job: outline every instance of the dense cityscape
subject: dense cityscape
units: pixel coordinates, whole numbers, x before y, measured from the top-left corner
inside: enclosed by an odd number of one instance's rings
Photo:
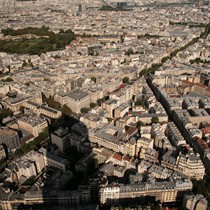
[[[210,0],[204,0],[119,0],[86,0],[82,1],[36,0],[0,0],[0,209],[5,210],[21,209],[78,210],[132,210],[208,210],[210,205]]]

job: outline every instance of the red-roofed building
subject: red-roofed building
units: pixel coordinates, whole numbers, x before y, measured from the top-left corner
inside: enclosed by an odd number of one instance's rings
[[[187,80],[182,80],[182,86],[192,86],[194,83]]]
[[[205,94],[205,89],[207,89],[207,86],[204,85],[200,83],[195,83],[193,86],[192,91],[202,94]]]
[[[194,85],[204,88],[207,88],[207,86],[206,86],[201,83],[194,83]]]
[[[131,137],[138,133],[138,129],[137,128],[132,126],[133,127],[131,127],[126,131],[125,138],[127,140]]]
[[[121,155],[117,153],[115,153],[112,158],[117,160],[118,161],[122,161],[122,155]]]
[[[187,151],[189,151],[190,147],[189,145],[185,145],[186,152]]]
[[[194,146],[195,151],[201,155],[202,157],[204,155],[205,151],[205,150],[209,149],[209,147],[207,143],[202,139],[198,137],[196,137],[194,138],[194,142],[195,148]]]
[[[187,80],[183,80],[182,82],[181,80],[181,86],[183,87],[184,91],[183,93],[186,94],[188,92],[190,92],[192,88],[194,83]]]
[[[209,148],[207,144],[203,139],[197,138],[196,142],[197,140],[197,142],[200,146],[203,151],[204,151],[204,150]]]
[[[210,127],[205,127],[207,128],[203,128],[201,129],[204,136],[207,134],[209,134],[210,136]]]
[[[210,97],[210,88],[206,88],[204,92],[205,95],[209,97]]]
[[[123,160],[127,161],[131,161],[130,160],[129,156],[123,156]]]
[[[122,84],[118,87],[121,89],[125,87],[127,85],[123,84]]]
[[[133,159],[131,159],[128,155],[124,156],[123,156],[118,153],[116,153],[112,155],[113,156],[109,158],[106,162],[106,163],[111,162],[114,164],[115,164],[125,167],[127,169],[131,168],[135,168],[135,164]]]

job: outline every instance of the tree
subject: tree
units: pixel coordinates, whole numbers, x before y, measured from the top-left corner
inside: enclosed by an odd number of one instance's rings
[[[103,101],[105,101],[109,99],[109,96],[104,96],[103,99]]]
[[[146,76],[144,75],[148,74],[148,69],[144,69],[140,71],[139,74],[140,78],[142,76]]]
[[[34,184],[35,180],[36,182],[36,177],[34,176],[32,176],[26,180],[22,185],[25,186]]]
[[[92,108],[92,109],[97,105],[93,102],[90,103],[90,108]]]
[[[168,56],[165,57],[164,56],[161,60],[162,63],[164,63],[169,59],[171,58]]]
[[[26,67],[28,65],[26,61],[24,60],[23,59],[22,67]]]
[[[20,157],[24,155],[30,151],[36,148],[40,148],[40,143],[48,138],[49,138],[49,134],[48,127],[46,128],[40,133],[39,134],[36,138],[33,139],[35,140],[28,142],[30,143],[25,143],[21,145],[21,147],[15,151],[14,156],[15,157]]]
[[[96,77],[91,77],[91,81],[94,81],[96,84]]]
[[[20,29],[16,30],[9,30],[5,31],[5,35],[6,34],[14,36],[25,34],[34,34],[40,37],[36,38],[24,38],[16,40],[10,39],[0,40],[0,51],[3,51],[8,53],[27,54],[35,54],[40,55],[49,51],[56,50],[64,49],[66,45],[70,44],[72,40],[76,38],[75,34],[70,30],[64,31],[64,33],[59,33],[55,34],[54,32],[50,31],[48,31],[48,27],[37,28],[33,28],[29,27],[29,28]],[[32,65],[31,62],[30,65]]]
[[[141,106],[145,107],[145,103],[143,98],[139,98],[135,103],[136,106]]]
[[[134,54],[134,52],[132,48],[129,48],[126,52],[125,50],[125,55],[130,56],[132,54]]]
[[[60,29],[59,33],[64,33],[64,30],[62,29]]]
[[[87,113],[89,110],[89,108],[88,108],[82,107],[84,108],[81,108],[80,112],[83,113]]]
[[[1,80],[4,82],[10,82],[15,81],[10,77],[5,78],[7,79]]]
[[[14,115],[13,114],[13,112],[11,110],[7,109],[4,109],[0,110],[0,123],[2,123],[2,120],[7,117],[10,116]]]
[[[94,169],[98,169],[99,167],[99,163],[98,159],[94,158]]]
[[[124,77],[123,79],[123,83],[129,83],[129,77]]]
[[[193,186],[193,190],[191,191],[195,194],[201,194],[206,197],[207,201],[210,202],[210,193],[209,195],[210,190],[209,192],[210,186],[210,181],[208,177],[204,177],[204,179],[202,180],[192,180]]]
[[[18,149],[17,148],[14,154],[14,157],[20,157],[24,155],[23,150],[22,152],[21,148]]]
[[[30,144],[26,143],[22,145],[21,148],[21,149],[25,155],[29,150],[30,152]]]
[[[103,103],[103,99],[97,99],[97,103],[100,107],[101,103]]]
[[[159,118],[157,116],[153,116],[155,117],[152,117],[151,122],[157,124],[155,123],[159,123]]]

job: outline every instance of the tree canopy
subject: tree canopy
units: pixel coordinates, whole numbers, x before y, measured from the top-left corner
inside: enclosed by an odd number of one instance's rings
[[[92,102],[90,104],[90,108],[94,108],[96,105],[96,103]]]
[[[33,38],[24,38],[13,40],[8,39],[0,40],[0,51],[9,53],[26,54],[35,54],[40,55],[49,51],[53,51],[60,50],[64,49],[66,45],[70,44],[75,38],[76,37],[75,35],[70,29],[56,34],[50,31],[49,32],[47,27],[42,27],[41,29],[35,28],[29,28],[17,30],[9,29],[3,29],[2,32],[6,35],[18,35],[32,33],[37,35],[41,37]]]
[[[129,83],[129,77],[124,77],[122,81],[124,82],[122,83]]]
[[[20,157],[24,155],[30,151],[37,148],[41,147],[40,144],[43,140],[46,140],[49,136],[49,132],[47,127],[45,130],[44,130],[40,133],[39,134],[35,139],[34,137],[34,140],[27,143],[24,143],[20,148],[16,149],[15,153],[14,154],[15,157]]]
[[[159,118],[157,116],[153,116],[155,117],[152,117],[151,122],[157,124],[155,123],[159,123]]]
[[[7,117],[10,116],[14,115],[13,114],[13,112],[9,109],[3,109],[1,110],[0,111],[0,123],[2,123],[2,120]]]
[[[0,31],[2,32],[4,36],[9,36],[7,35],[14,36],[29,34],[33,34],[39,36],[50,36],[54,34],[52,31],[49,31],[49,27],[43,26],[41,28],[31,27],[24,28],[22,29],[18,29],[16,30],[11,28],[3,29]]]
[[[96,84],[96,77],[91,77],[91,81],[94,81]]]
[[[87,113],[89,110],[89,108],[84,107],[82,108],[81,108],[80,112],[83,113]]]

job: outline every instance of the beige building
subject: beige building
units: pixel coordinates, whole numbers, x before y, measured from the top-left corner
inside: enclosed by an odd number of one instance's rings
[[[45,167],[44,157],[42,153],[33,151],[32,151],[28,153],[27,152],[26,156],[28,159],[34,161],[36,166],[37,173],[39,174]]]
[[[200,156],[198,154],[194,155],[193,154],[189,154],[189,157],[180,155],[177,160],[178,167],[178,171],[181,173],[186,175],[187,177],[198,180],[202,180],[205,174],[205,168],[201,159],[200,160]]]
[[[3,100],[2,104],[7,108],[11,110],[15,113],[15,112],[19,112],[20,107],[23,106],[24,106],[25,102],[26,102],[31,99],[31,96],[19,95],[18,95],[14,98],[7,98]]]
[[[128,85],[118,91],[110,94],[110,98],[113,99],[117,100],[119,103],[119,105],[129,102],[132,98],[134,94],[134,85]]]
[[[145,159],[145,155],[146,149],[150,148],[151,149],[153,148],[154,140],[154,139],[143,138],[143,137],[139,139],[138,138],[137,143],[136,151],[135,155],[143,159]]]
[[[201,159],[200,158],[199,154],[197,154],[195,155],[192,151],[192,149],[190,149],[188,154],[185,155],[185,154],[180,153],[177,158],[175,158],[171,156],[166,154],[161,162],[161,166],[171,169],[185,175],[186,176],[192,179],[201,180],[202,180],[205,174],[205,168]]]
[[[19,147],[21,143],[18,133],[18,132],[12,129],[5,127],[1,127],[0,130],[0,144],[5,143],[7,147],[11,149],[15,149]]]
[[[117,118],[123,118],[121,117],[125,116],[125,114],[129,111],[130,105],[127,103],[123,104],[122,104],[114,110],[114,117]]]
[[[48,151],[44,148],[42,148],[38,151],[43,154],[44,158],[44,160],[45,166],[49,166],[59,169],[63,171],[66,171],[67,167],[68,165],[69,167],[69,163],[68,160],[61,157],[56,154],[51,152],[46,152]]]
[[[156,201],[165,202],[173,202],[181,198],[177,196],[179,196],[185,193],[186,191],[191,190],[193,186],[191,181],[189,180],[177,180],[179,181],[171,182],[157,182],[153,184],[149,183],[134,184],[128,185],[118,185],[101,187],[100,192],[100,203],[103,205],[108,205],[106,204],[113,205],[118,204],[126,200],[128,203],[128,199],[132,199],[141,197],[142,196],[154,196],[156,200]]]
[[[99,121],[100,119],[98,114],[92,113],[87,113],[83,115],[80,119],[81,122],[84,123],[85,126],[90,129],[95,129],[99,127]]]
[[[36,137],[38,136],[40,132],[41,132],[46,128],[48,127],[47,121],[44,119],[40,117],[29,115],[24,115],[23,117],[18,119],[17,122],[17,123],[19,127],[20,128],[27,131],[31,133]]]
[[[88,93],[81,90],[76,89],[72,91],[68,94],[67,103],[66,105],[74,112],[78,114],[80,113],[81,108],[89,107],[91,101],[90,100],[90,95]]]
[[[37,176],[37,174],[35,162],[34,162],[30,160],[20,160],[22,159],[18,160],[16,163],[16,167],[17,165],[18,170],[16,170],[17,179],[19,180],[21,177],[22,176],[26,177],[27,178],[31,177],[32,176]]]
[[[58,92],[57,95],[56,93],[54,97],[56,101],[58,101],[62,106],[66,104],[67,102],[68,95],[67,92],[60,92],[62,91]]]
[[[51,139],[52,143],[57,145],[58,146],[58,150],[59,152],[63,153],[67,150],[69,149],[70,145],[70,138],[71,134],[69,132],[67,127],[65,128],[59,128],[55,131],[52,133],[51,134]]]
[[[94,158],[98,160],[98,164],[104,163],[105,161],[111,157],[112,154],[113,156],[113,151],[109,150],[105,148],[95,148],[94,146],[93,150],[93,154]]]
[[[113,118],[114,116],[114,110],[119,106],[119,102],[115,99],[111,99],[111,98],[109,99],[103,103],[101,104],[103,105],[101,105],[103,109],[105,109],[108,113],[107,117]]]
[[[135,159],[130,157],[126,155],[122,155],[118,153],[114,153],[106,162],[107,163],[111,162],[115,165],[117,165],[125,167],[125,169],[136,168],[136,164],[134,162]]]
[[[116,152],[120,152],[122,143],[122,133],[123,129],[110,125],[109,125],[105,127],[104,128],[94,132],[94,131],[89,132],[89,138],[90,142],[98,144],[98,145],[114,151]]]
[[[185,195],[184,197],[182,207],[183,205],[184,210],[207,210],[208,204],[208,203],[206,199],[203,195],[199,194],[195,195]]]
[[[133,117],[127,116],[127,115],[123,117],[116,120],[115,121],[115,125],[118,127],[123,128],[127,125],[129,125],[132,121],[133,123]]]
[[[60,117],[62,114],[62,112],[58,110],[52,108],[45,105],[39,104],[31,101],[27,101],[29,102],[24,103],[24,107],[31,109],[33,112],[39,115],[45,116],[46,117],[55,119]]]
[[[0,146],[0,160],[6,157],[5,151],[3,146],[1,144]]]
[[[130,157],[134,157],[136,152],[136,141],[127,141],[124,146],[125,148],[124,149],[124,153],[125,155],[129,155]]]
[[[181,134],[177,127],[176,126],[173,122],[168,122],[167,126],[165,131],[166,135],[172,144],[173,146],[178,147],[180,145],[185,145],[186,143],[186,142],[184,138]]]

